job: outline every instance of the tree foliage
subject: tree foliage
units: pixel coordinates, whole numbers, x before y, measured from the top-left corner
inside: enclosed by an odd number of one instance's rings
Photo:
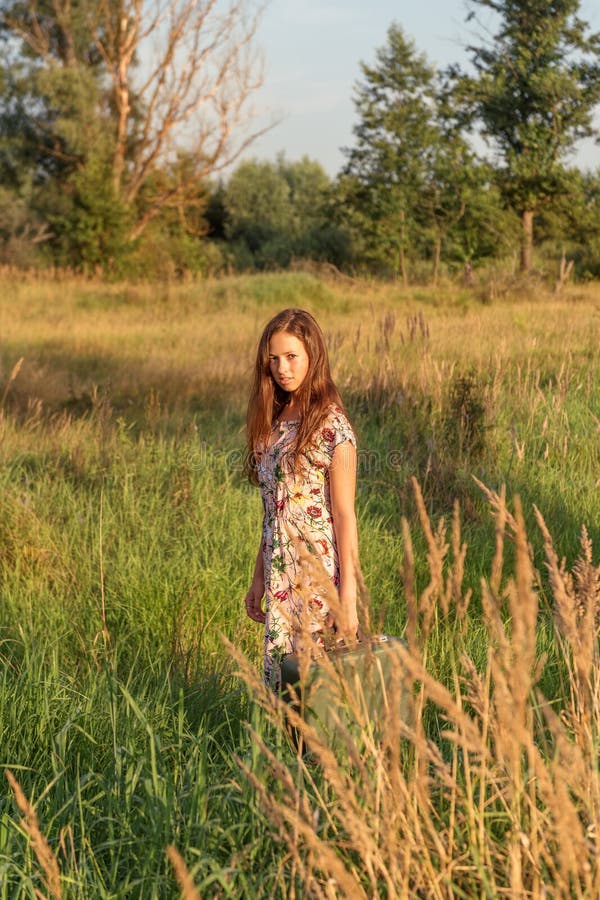
[[[43,261],[120,275],[177,277],[188,271],[213,272],[225,267],[267,269],[285,267],[306,258],[348,269],[408,280],[437,280],[443,272],[466,270],[485,260],[520,256],[524,270],[531,266],[534,218],[541,255],[565,272],[567,254],[584,278],[600,272],[600,246],[597,235],[600,173],[581,173],[568,162],[578,139],[593,134],[593,112],[600,99],[600,40],[579,17],[580,0],[467,0],[476,31],[468,49],[472,68],[438,72],[395,23],[371,62],[362,62],[355,90],[356,124],[344,167],[333,181],[314,160],[237,161],[257,134],[245,126],[252,98],[261,81],[260,63],[253,49],[258,16],[253,0],[0,0],[0,260],[27,265]],[[487,154],[476,154],[474,135],[488,142]]]
[[[475,249],[471,242],[460,239],[461,225],[476,203],[481,207],[483,197],[494,203],[497,199],[489,185],[489,173],[479,164],[448,109],[435,70],[396,24],[388,32],[386,44],[377,51],[374,65],[361,64],[362,78],[355,91],[355,105],[358,116],[354,146],[346,151],[348,160],[340,182],[340,214],[350,213],[350,224],[358,254],[368,264],[401,276],[404,282],[408,282],[410,258],[427,256],[431,259],[433,281],[437,280],[443,248],[464,261],[470,258]]]
[[[198,188],[212,175],[232,163],[256,136],[245,128],[250,98],[261,83],[261,69],[252,45],[258,19],[245,0],[233,0],[228,6],[213,0],[16,0],[0,2],[0,34],[5,52],[4,87],[0,101],[0,172],[5,183],[17,184],[20,177],[39,186],[39,214],[48,216],[56,243],[84,264],[108,253],[105,242],[131,246],[153,221],[173,207],[197,206]],[[59,210],[45,210],[49,181],[63,197]],[[90,230],[81,223],[81,210],[88,210],[96,222]],[[100,189],[101,199],[96,205],[88,188],[92,183]],[[102,222],[110,234],[99,240]],[[72,214],[66,208],[66,197],[71,199]],[[177,165],[183,153],[187,165]]]
[[[468,49],[475,74],[465,74],[455,67],[450,73],[455,85],[454,100],[465,111],[464,120],[474,124],[489,142],[496,156],[497,182],[507,203],[520,214],[523,225],[521,265],[527,271],[532,265],[533,219],[545,205],[569,191],[570,179],[564,165],[577,140],[593,133],[592,113],[600,99],[600,34],[587,34],[587,24],[579,18],[580,0],[469,0],[471,19],[476,19],[477,11],[490,10],[494,32],[491,38],[481,35]]]
[[[406,254],[413,243],[417,226],[416,213],[420,188],[424,180],[428,156],[435,141],[435,128],[431,113],[433,98],[434,70],[397,25],[389,28],[387,44],[377,50],[375,65],[361,64],[362,80],[356,87],[354,101],[359,120],[354,130],[356,145],[347,152],[348,160],[343,175],[342,186],[345,205],[353,209],[354,230],[360,234],[364,257],[373,263],[387,265],[407,279]]]
[[[289,162],[282,153],[274,163],[252,160],[241,163],[231,176],[222,196],[223,232],[231,243],[237,267],[277,268],[287,266],[297,258],[325,259],[338,265],[346,262],[345,254],[346,242],[341,230],[329,222],[330,180],[320,164],[306,157],[296,162]]]

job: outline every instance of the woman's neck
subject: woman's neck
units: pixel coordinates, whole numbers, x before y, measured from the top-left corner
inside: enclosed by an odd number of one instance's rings
[[[298,404],[294,401],[294,397],[292,395],[285,405],[281,409],[277,418],[280,420],[293,419],[300,418],[300,409]]]

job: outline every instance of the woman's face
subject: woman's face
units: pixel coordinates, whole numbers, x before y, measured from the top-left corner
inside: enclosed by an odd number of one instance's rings
[[[269,342],[269,362],[271,375],[277,384],[286,392],[293,393],[301,386],[307,374],[309,367],[309,357],[303,342],[294,335],[284,331],[280,331],[273,334]]]

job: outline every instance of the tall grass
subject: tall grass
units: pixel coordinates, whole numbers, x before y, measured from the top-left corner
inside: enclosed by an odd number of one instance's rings
[[[335,741],[270,694],[240,652],[232,647],[243,678],[273,723],[284,731],[287,721],[298,731],[311,754],[298,753],[294,770],[255,732],[269,774],[260,776],[241,763],[277,836],[288,847],[291,867],[310,896],[383,897],[595,897],[600,891],[599,801],[600,697],[600,566],[593,566],[587,533],[582,534],[580,555],[571,574],[559,564],[553,542],[539,513],[552,589],[555,624],[554,660],[566,679],[560,696],[545,696],[540,687],[541,670],[547,663],[538,649],[538,574],[535,570],[519,502],[513,516],[502,497],[493,496],[498,540],[490,577],[481,581],[486,653],[481,666],[469,655],[463,626],[469,598],[462,593],[463,556],[447,564],[443,528],[434,532],[424,513],[423,524],[428,537],[431,582],[419,596],[414,591],[414,560],[407,530],[404,575],[408,605],[408,644],[388,683],[382,733],[375,733],[367,705],[357,702],[357,685],[330,674],[326,676],[331,706],[341,712]],[[449,686],[430,675],[426,661],[431,628],[453,632]],[[508,539],[517,546],[514,573],[504,572],[504,545]],[[398,695],[414,693],[414,715],[401,718]],[[361,732],[344,727],[342,710],[350,708]],[[415,484],[418,506],[423,510],[419,489]],[[325,659],[324,673],[333,668]]]
[[[599,354],[596,287],[569,296],[483,305],[463,292],[419,295],[376,284],[340,287],[300,274],[232,279],[178,288],[5,279],[0,302],[0,761],[18,783],[0,790],[0,897],[33,897],[52,888],[35,849],[33,822],[57,862],[63,897],[177,897],[189,874],[201,896],[343,896],[345,883],[369,895],[542,895],[544,888],[585,896],[597,889],[597,619],[598,575],[592,548],[600,542],[598,492]],[[260,499],[239,477],[245,397],[255,340],[267,317],[288,303],[315,311],[329,338],[334,371],[359,434],[360,455],[358,504],[361,554],[373,629],[407,636],[406,674],[418,687],[420,717],[402,744],[402,758],[373,745],[348,768],[329,758],[319,767],[298,759],[287,742],[273,698],[241,683],[221,639],[227,637],[257,673],[262,639],[241,609],[259,540]],[[365,854],[344,815],[361,816],[369,825]],[[562,848],[563,808],[573,835],[571,863]],[[501,497],[521,496],[521,513]],[[340,795],[353,777],[355,798]]]

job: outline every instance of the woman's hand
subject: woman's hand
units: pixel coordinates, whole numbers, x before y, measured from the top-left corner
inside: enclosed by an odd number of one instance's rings
[[[346,596],[342,593],[340,595],[340,603],[341,607],[340,614],[336,623],[338,633],[347,643],[351,643],[357,640],[358,632],[358,619],[357,612],[356,593],[353,592]]]
[[[266,616],[262,606],[262,602],[265,592],[264,562],[263,561],[262,540],[258,551],[255,564],[252,582],[244,601],[247,615],[254,621],[264,624],[266,620]]]
[[[262,602],[265,592],[264,585],[264,581],[253,581],[245,599],[245,606],[247,614],[253,621],[264,624],[266,620],[266,616],[262,606]]]

